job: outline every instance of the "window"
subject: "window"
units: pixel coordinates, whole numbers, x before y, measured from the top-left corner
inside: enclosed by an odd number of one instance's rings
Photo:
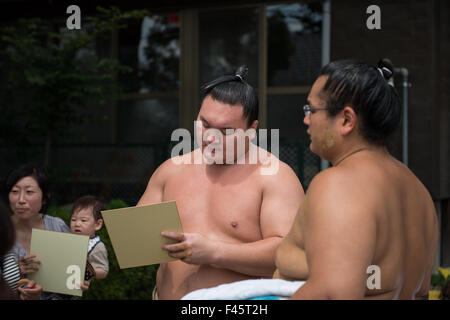
[[[179,39],[179,32],[180,27],[178,14],[164,15],[166,16],[154,15],[145,17],[142,21],[133,25],[126,29],[119,32],[119,61],[133,68],[131,73],[121,77],[121,82],[126,88],[126,93],[138,93],[143,94],[147,93],[175,91],[179,90],[179,60],[180,56]]]
[[[267,128],[280,128],[280,139],[293,139],[306,138],[306,129],[303,123],[303,117],[300,111],[300,105],[304,104],[311,85],[317,76],[321,66],[321,36],[322,10],[320,2],[306,4],[297,3],[293,4],[267,6],[267,49],[268,53],[267,76]],[[292,115],[292,117],[286,117],[286,113]]]
[[[118,123],[118,142],[122,143],[137,144],[146,144],[156,142],[160,142],[169,141],[173,130],[178,128],[178,99],[168,98],[164,99],[127,100],[118,103],[118,119],[121,119]]]
[[[120,80],[125,89],[125,98],[117,104],[117,141],[124,143],[150,143],[170,140],[171,132],[179,126],[178,93],[180,87],[179,76],[180,46],[179,42],[180,26],[179,13],[164,15],[154,15],[148,16],[126,29],[119,32],[118,39],[118,57],[120,62],[132,68],[132,72],[121,76]]]
[[[249,69],[247,80],[252,86],[257,87],[258,83],[258,20],[259,12],[258,8],[236,8],[238,9],[205,10],[199,12],[199,75],[200,85],[208,82],[220,76],[234,72],[240,65],[245,64]]]
[[[268,46],[268,71],[267,84],[270,87],[289,86],[309,86],[315,78],[321,66],[321,30],[322,16],[320,3],[306,4],[298,4],[281,5],[267,6]]]

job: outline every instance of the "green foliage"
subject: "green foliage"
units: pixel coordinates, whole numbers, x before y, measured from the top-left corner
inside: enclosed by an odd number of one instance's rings
[[[431,290],[436,290],[440,291],[439,299],[446,300],[450,300],[450,268],[448,268],[438,267],[438,272],[436,272],[432,273],[431,280]]]
[[[52,206],[47,210],[47,214],[49,214],[49,215],[61,218],[66,224],[66,225],[70,227],[70,223],[71,213],[69,209],[62,207]]]
[[[110,268],[107,278],[100,280],[92,280],[88,291],[84,292],[82,298],[84,300],[113,300],[117,299],[138,300],[152,300],[152,291],[156,283],[156,277],[157,265],[126,269],[120,269],[106,229],[103,225],[101,230],[97,234],[105,245],[108,252],[109,268]],[[49,215],[61,217],[68,225],[70,225],[70,211],[66,208],[53,206],[48,211]],[[124,201],[116,199],[112,199],[107,206],[107,210],[128,207]]]
[[[45,143],[44,164],[48,164],[50,147],[55,138],[67,136],[73,126],[96,120],[91,114],[88,106],[103,104],[107,101],[119,98],[122,94],[117,79],[118,74],[131,72],[130,68],[122,65],[116,60],[98,54],[96,48],[99,42],[110,36],[113,29],[126,28],[128,21],[145,17],[146,11],[137,11],[123,12],[113,7],[109,9],[98,8],[98,16],[84,18],[82,30],[67,31],[64,26],[53,24],[49,21],[36,18],[32,19],[21,19],[14,25],[0,29],[0,67],[2,71],[0,75],[0,123],[1,131],[0,142],[12,146],[25,146],[19,152],[23,160],[28,145],[35,143]]]
[[[431,280],[431,286],[433,287],[442,286],[444,285],[446,280],[441,273],[432,273]]]
[[[118,199],[112,199],[108,205],[107,206],[107,210],[111,210],[116,209],[128,207],[128,205],[125,201]]]

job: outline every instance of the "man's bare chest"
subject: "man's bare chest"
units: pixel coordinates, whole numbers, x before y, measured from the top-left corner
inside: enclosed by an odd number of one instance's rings
[[[216,181],[212,182],[207,179],[199,178],[192,178],[181,181],[170,180],[165,184],[163,201],[176,200],[184,232],[196,232],[213,237],[221,238],[223,240],[235,240],[239,242],[249,242],[261,239],[260,220],[260,213],[262,201],[262,190],[255,183],[244,181],[236,181],[236,183],[222,183]]]

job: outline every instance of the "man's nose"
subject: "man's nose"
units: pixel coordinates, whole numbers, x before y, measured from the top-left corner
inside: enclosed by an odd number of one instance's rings
[[[304,115],[303,123],[308,126],[309,126],[310,122],[310,114],[309,114],[305,116]]]
[[[208,136],[207,134],[206,141],[208,144],[209,144],[214,142],[216,138],[214,134],[209,134]]]

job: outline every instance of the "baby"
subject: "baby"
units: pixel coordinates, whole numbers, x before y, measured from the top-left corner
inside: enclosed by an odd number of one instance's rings
[[[73,206],[71,214],[70,228],[72,233],[77,234],[86,235],[90,238],[89,242],[87,264],[87,272],[90,276],[94,276],[97,280],[105,278],[108,274],[109,268],[107,253],[105,246],[98,236],[96,236],[96,231],[100,230],[103,224],[103,220],[100,211],[105,209],[103,203],[93,196],[87,195],[76,200]],[[87,275],[86,281],[90,277]]]

